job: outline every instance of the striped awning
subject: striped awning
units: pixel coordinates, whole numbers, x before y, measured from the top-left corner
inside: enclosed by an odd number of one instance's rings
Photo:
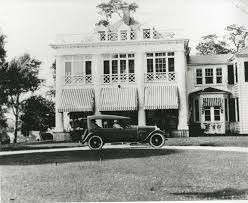
[[[83,111],[81,112],[87,111],[85,112],[93,111],[94,105],[94,89],[90,88],[86,89],[63,89],[62,91],[61,102],[58,109],[58,112],[76,112]]]
[[[146,110],[165,109],[178,109],[179,104],[178,101],[178,90],[177,86],[172,86],[166,85],[168,86],[150,86],[145,88],[145,108]]]
[[[101,89],[100,98],[100,106],[99,110],[102,111],[130,111],[137,110],[137,91],[135,87],[125,87],[117,88],[119,87],[113,88],[108,88],[103,88]]]
[[[211,97],[213,98],[203,98],[203,105],[204,107],[209,106],[207,107],[211,106],[209,107],[214,106],[222,106],[223,102],[223,99],[221,98],[215,97]]]

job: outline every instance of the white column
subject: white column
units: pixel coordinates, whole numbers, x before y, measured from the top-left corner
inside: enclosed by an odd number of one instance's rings
[[[185,52],[183,51],[177,51],[179,52],[175,52],[175,65],[177,81],[179,92],[179,115],[178,130],[180,131],[184,131],[184,130],[188,131],[189,128],[188,127],[187,120],[188,122],[188,104],[187,93],[186,82],[187,66]]]
[[[144,53],[142,52],[137,52],[135,55],[135,72],[137,85],[138,91],[138,102],[139,100],[138,107],[138,125],[142,126],[146,125],[146,118],[144,106],[144,69],[145,71],[144,62]]]
[[[101,82],[101,77],[103,73],[102,60],[102,58],[100,54],[95,54],[94,56],[93,54],[92,67],[92,71],[94,79],[93,78],[94,82],[95,100],[95,114],[101,114],[99,110],[100,106],[100,100]]]
[[[55,120],[55,131],[58,132],[63,132],[64,130],[63,113],[59,113],[58,110],[59,104],[61,100],[62,88],[64,84],[64,69],[63,58],[60,56],[56,56],[56,90],[55,107],[55,115],[56,113]]]

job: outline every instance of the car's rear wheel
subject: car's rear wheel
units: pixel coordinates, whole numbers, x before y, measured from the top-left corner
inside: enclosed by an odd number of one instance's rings
[[[149,141],[150,145],[154,148],[160,148],[164,145],[165,141],[165,137],[161,134],[159,133],[155,133],[150,137]]]
[[[98,150],[102,148],[103,145],[103,141],[101,137],[97,136],[92,136],[88,141],[88,145],[90,148],[90,149],[94,150]]]

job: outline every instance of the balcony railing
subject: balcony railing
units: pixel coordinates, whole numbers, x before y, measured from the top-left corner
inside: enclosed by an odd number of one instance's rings
[[[184,33],[180,30],[158,30],[148,29],[144,29],[139,31],[135,31],[123,30],[119,32],[101,31],[89,34],[63,34],[57,35],[57,40],[55,41],[59,44],[68,44],[87,43],[116,41],[127,41],[148,40],[168,39],[181,38],[185,38]]]
[[[124,74],[106,74],[102,75],[102,83],[105,84],[122,83],[135,83],[136,79],[135,77],[135,73],[131,73],[127,74],[126,73]]]
[[[78,75],[66,75],[65,78],[65,85],[70,85],[85,84],[92,84],[93,82],[93,80],[92,75],[84,75],[80,74]]]
[[[145,81],[146,83],[153,82],[175,82],[176,80],[176,76],[175,72],[169,72],[165,73],[146,73],[145,76]]]

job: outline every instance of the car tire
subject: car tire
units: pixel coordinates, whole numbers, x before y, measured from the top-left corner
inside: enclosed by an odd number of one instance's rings
[[[165,137],[160,133],[155,133],[152,135],[151,136],[149,140],[149,144],[154,148],[160,148],[164,145],[165,141]]]
[[[88,145],[90,149],[95,150],[100,150],[102,147],[104,143],[103,142],[102,138],[98,136],[92,136],[88,141]]]

